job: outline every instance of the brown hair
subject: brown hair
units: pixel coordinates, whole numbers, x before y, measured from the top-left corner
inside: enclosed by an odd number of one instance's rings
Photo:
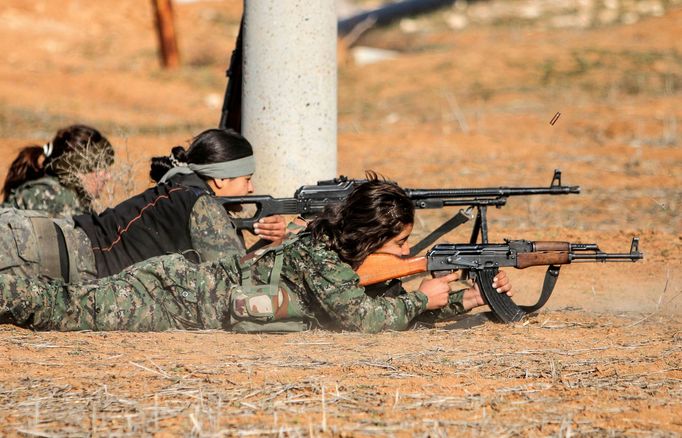
[[[40,162],[44,154],[42,146],[32,145],[22,148],[17,156],[11,164],[3,186],[3,200],[7,201],[11,191],[26,181],[33,180],[40,178],[45,174],[44,170]]]
[[[391,239],[401,233],[405,226],[414,222],[414,205],[403,189],[393,182],[378,178],[376,173],[369,171],[367,175],[367,181],[358,185],[342,203],[328,206],[323,213],[308,226],[314,240],[327,239],[330,248],[338,254],[341,260],[351,265],[355,270],[366,257],[374,252]]]
[[[29,181],[37,179],[45,175],[51,175],[57,177],[61,183],[76,190],[86,203],[90,202],[90,198],[83,188],[78,175],[95,171],[96,169],[109,166],[113,163],[114,151],[109,141],[96,129],[86,125],[71,125],[58,131],[53,139],[43,147],[37,146],[28,146],[22,149],[10,166],[3,188],[3,193],[6,200],[12,190]],[[50,151],[49,156],[45,152],[45,148]],[[45,162],[40,163],[43,157]]]
[[[86,125],[72,125],[58,131],[51,143],[53,150],[49,157],[45,159],[44,167],[46,173],[59,177],[64,174],[86,173],[94,171],[99,168],[113,164],[114,151],[109,141],[96,129]]]

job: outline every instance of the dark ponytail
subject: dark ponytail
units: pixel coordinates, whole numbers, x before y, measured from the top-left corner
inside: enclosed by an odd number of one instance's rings
[[[165,174],[171,169],[187,162],[187,156],[184,147],[180,146],[176,146],[172,148],[170,156],[162,156],[152,157],[149,175],[154,182],[158,183]]]
[[[26,181],[34,180],[42,177],[45,173],[40,157],[44,157],[44,152],[42,146],[32,145],[22,148],[17,156],[12,163],[5,180],[3,188],[3,200],[7,201],[12,190],[18,187]]]
[[[210,164],[230,161],[253,155],[253,149],[251,145],[242,135],[231,129],[208,129],[194,137],[188,149],[177,146],[173,148],[170,156],[160,156],[151,158],[150,179],[158,182],[167,171],[184,163],[199,164]]]
[[[312,233],[313,239],[326,241],[331,249],[337,253],[341,260],[349,264],[355,269],[362,263],[367,256],[373,253],[391,239],[401,233],[405,226],[414,222],[414,205],[403,189],[393,182],[379,179],[376,173],[370,171],[366,173],[368,181],[357,186],[343,202],[330,206],[307,227]]]

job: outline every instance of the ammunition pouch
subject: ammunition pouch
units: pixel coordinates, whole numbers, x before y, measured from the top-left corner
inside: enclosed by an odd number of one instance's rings
[[[310,329],[310,324],[306,322],[306,315],[299,300],[298,296],[279,284],[283,262],[283,250],[286,242],[276,247],[259,250],[256,256],[241,264],[242,271],[241,284],[233,286],[231,291],[230,316],[230,323],[232,331],[244,333],[267,332],[296,332]],[[274,251],[274,263],[267,284],[254,284],[252,280],[252,269],[256,261]]]

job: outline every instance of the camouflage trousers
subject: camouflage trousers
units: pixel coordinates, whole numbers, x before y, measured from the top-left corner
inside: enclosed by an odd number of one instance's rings
[[[226,258],[215,262],[200,264],[193,264],[180,255],[168,255],[153,258],[136,264],[113,276],[78,284],[66,284],[61,280],[48,280],[44,278],[6,274],[0,276],[0,324],[7,323],[37,330],[49,330],[64,331],[87,330],[162,331],[172,329],[229,329],[229,310],[232,291],[239,282],[239,270],[235,260]]]
[[[51,265],[48,259],[56,257],[56,263],[59,267],[59,254],[56,241],[45,239],[45,225],[48,231],[55,232],[53,223],[58,226],[64,237],[68,256],[69,278],[70,282],[78,282],[97,278],[97,272],[94,257],[88,237],[80,228],[75,228],[72,219],[58,219],[50,218],[47,213],[38,211],[3,208],[0,212],[0,229],[4,230],[0,235],[0,274],[10,273],[15,275],[32,276],[43,275],[53,278],[62,278],[59,269],[50,269],[49,266],[54,265],[55,259]]]

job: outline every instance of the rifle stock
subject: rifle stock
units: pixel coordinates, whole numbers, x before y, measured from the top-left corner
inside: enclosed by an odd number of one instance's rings
[[[360,285],[365,286],[382,282],[395,278],[399,278],[427,271],[427,260],[425,256],[408,258],[400,257],[391,254],[379,253],[368,256],[356,271],[360,278]]]
[[[369,255],[356,271],[360,278],[360,285],[365,286],[379,283],[394,279],[425,272],[427,271],[427,258],[423,256],[406,258],[393,255],[380,253]],[[517,260],[513,268],[522,269],[535,266],[562,265],[571,263],[568,251],[543,251],[541,252],[521,253],[517,255]],[[441,271],[434,271],[435,274]]]

